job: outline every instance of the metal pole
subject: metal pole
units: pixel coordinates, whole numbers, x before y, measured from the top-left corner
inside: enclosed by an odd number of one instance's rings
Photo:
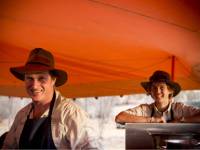
[[[172,54],[172,58],[171,71],[171,77],[174,82],[175,76],[175,61],[176,57],[173,55]]]

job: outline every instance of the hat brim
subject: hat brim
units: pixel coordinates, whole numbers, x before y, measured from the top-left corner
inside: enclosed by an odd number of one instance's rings
[[[24,81],[25,73],[27,73],[32,72],[30,73],[38,72],[49,71],[53,73],[53,75],[55,75],[57,77],[55,85],[57,87],[62,85],[66,83],[68,76],[66,72],[62,70],[53,68],[47,66],[35,64],[30,64],[32,65],[24,66],[16,67],[12,67],[10,68],[10,72],[18,79]]]
[[[173,95],[174,98],[181,90],[181,87],[178,83],[171,81],[169,82],[165,82],[166,84],[170,86],[170,89],[171,87],[174,92]],[[141,82],[141,85],[145,90],[148,94],[150,94],[150,90],[152,83],[153,82]]]

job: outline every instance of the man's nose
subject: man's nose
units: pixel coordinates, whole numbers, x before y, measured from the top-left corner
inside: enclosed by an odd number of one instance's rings
[[[32,82],[32,84],[31,84],[33,88],[37,88],[38,86],[39,84],[40,86],[40,82],[36,79],[35,78]]]
[[[156,93],[160,93],[161,92],[160,88],[157,88],[155,89]]]

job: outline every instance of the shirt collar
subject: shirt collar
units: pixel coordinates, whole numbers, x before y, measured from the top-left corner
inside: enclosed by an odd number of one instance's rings
[[[171,102],[169,104],[168,108],[163,112],[159,111],[154,102],[153,106],[154,110],[156,113],[162,114],[166,112],[170,112],[173,100],[171,100]]]

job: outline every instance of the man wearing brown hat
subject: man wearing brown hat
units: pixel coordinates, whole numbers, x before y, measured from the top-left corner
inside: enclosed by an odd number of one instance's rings
[[[11,73],[17,78],[25,82],[26,91],[31,98],[32,102],[20,110],[17,114],[9,132],[6,137],[3,148],[26,149],[83,149],[98,148],[98,144],[96,140],[91,127],[86,113],[77,105],[73,101],[62,96],[55,88],[64,84],[67,80],[67,73],[62,70],[54,68],[54,57],[50,52],[45,50],[41,48],[37,48],[32,50],[26,63],[24,66],[10,68]]]
[[[142,104],[133,108],[121,112],[116,116],[115,121],[118,123],[124,124],[125,123],[135,123],[133,122],[142,123],[156,123],[177,122],[200,122],[200,109],[195,107],[186,105],[180,102],[174,102],[173,97],[175,97],[181,90],[181,88],[179,84],[171,80],[170,76],[167,72],[161,71],[155,71],[148,81],[146,82],[142,82],[141,84],[149,96],[150,94],[153,99],[154,99],[154,103],[150,104]]]

